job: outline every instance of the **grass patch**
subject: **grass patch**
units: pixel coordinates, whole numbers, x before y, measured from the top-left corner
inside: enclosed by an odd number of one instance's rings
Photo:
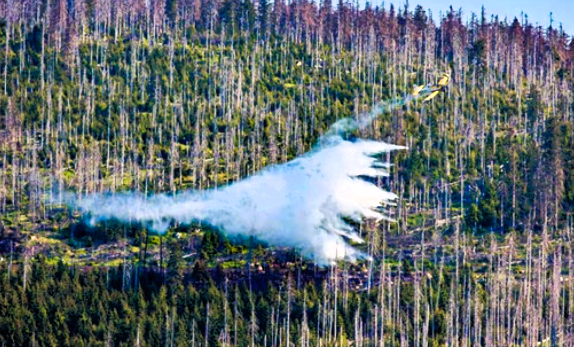
[[[221,263],[222,268],[225,269],[234,269],[241,268],[245,267],[245,266],[247,262],[246,260],[230,260],[232,261],[228,261]]]
[[[33,245],[39,244],[42,245],[48,245],[52,246],[59,245],[63,245],[63,242],[60,240],[52,238],[47,238],[43,236],[36,235],[32,235],[34,236],[31,236],[30,243]]]

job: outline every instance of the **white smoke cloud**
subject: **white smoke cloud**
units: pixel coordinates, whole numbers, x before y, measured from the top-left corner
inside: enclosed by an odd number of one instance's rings
[[[79,199],[69,194],[64,200],[69,205],[91,215],[93,222],[113,218],[125,221],[150,222],[153,230],[163,233],[171,221],[186,223],[202,221],[220,229],[229,235],[253,236],[272,245],[294,247],[318,264],[329,264],[338,259],[354,260],[368,257],[350,245],[347,240],[360,243],[364,242],[343,217],[359,222],[364,218],[372,218],[378,220],[389,219],[382,206],[393,202],[398,196],[364,180],[360,176],[376,177],[388,175],[389,165],[376,159],[376,155],[405,147],[368,140],[346,141],[338,133],[364,127],[389,105],[380,103],[372,112],[362,115],[355,120],[344,119],[336,123],[325,136],[321,138],[317,147],[304,155],[289,162],[266,168],[257,174],[223,188],[201,191],[186,191],[175,195],[157,194],[146,197],[140,193],[92,194]]]

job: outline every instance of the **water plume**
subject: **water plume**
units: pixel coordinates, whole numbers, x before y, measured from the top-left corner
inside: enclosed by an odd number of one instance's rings
[[[391,103],[379,103],[371,111],[353,119],[347,118],[336,122],[320,140],[313,150],[289,162],[265,168],[258,173],[233,184],[221,188],[202,191],[185,191],[174,195],[158,194],[147,196],[137,192],[128,192],[109,194],[92,194],[79,198],[70,193],[63,197],[65,203],[91,216],[92,223],[102,220],[114,218],[124,221],[133,221],[149,223],[152,230],[163,233],[172,221],[188,224],[197,221],[208,223],[229,235],[253,236],[271,245],[293,247],[318,264],[330,264],[339,259],[354,260],[368,257],[350,244],[364,242],[354,229],[342,217],[358,222],[365,218],[380,220],[391,220],[383,206],[393,203],[397,196],[362,178],[388,176],[389,165],[376,158],[382,153],[405,148],[377,141],[357,139],[353,141],[342,139],[341,134],[367,126],[380,113],[404,104],[408,99],[402,99]]]

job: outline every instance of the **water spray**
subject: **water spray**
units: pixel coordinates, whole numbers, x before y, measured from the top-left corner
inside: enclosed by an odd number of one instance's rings
[[[153,231],[164,233],[172,221],[188,224],[198,221],[208,223],[230,236],[240,235],[254,237],[271,245],[293,247],[319,265],[326,265],[340,259],[354,261],[360,258],[369,259],[367,255],[350,245],[348,241],[359,243],[365,242],[343,218],[359,223],[365,218],[379,220],[393,220],[381,206],[393,204],[397,196],[359,177],[377,177],[388,176],[389,164],[377,159],[377,155],[406,147],[393,145],[378,141],[357,139],[351,142],[343,139],[341,135],[347,132],[363,128],[369,124],[381,113],[403,105],[411,98],[379,103],[369,112],[361,115],[356,119],[345,118],[335,123],[319,140],[319,144],[311,151],[289,162],[265,168],[258,173],[233,184],[221,188],[202,191],[184,191],[174,195],[156,194],[146,196],[138,192],[123,192],[111,194],[90,194],[79,199],[75,194],[65,193],[61,198],[63,202],[83,213],[91,216],[91,223],[114,218],[122,221],[149,223]]]

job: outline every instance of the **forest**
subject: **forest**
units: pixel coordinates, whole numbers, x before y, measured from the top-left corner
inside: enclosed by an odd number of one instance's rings
[[[463,21],[463,7],[436,14],[408,2],[387,6],[359,5],[347,0],[108,0],[0,0],[0,346],[159,346],[226,347],[357,346],[574,346],[574,75],[574,38],[551,20],[548,27],[534,26],[525,14],[513,19],[480,12]],[[409,148],[386,156],[393,166],[376,184],[399,195],[392,213],[396,222],[360,222],[355,229],[367,243],[356,246],[373,257],[373,261],[341,262],[329,267],[318,266],[294,249],[271,246],[254,238],[234,237],[203,223],[173,224],[161,235],[141,224],[110,220],[90,224],[89,218],[63,204],[48,203],[54,195],[70,190],[81,196],[129,191],[152,193],[210,189],[230,185],[274,165],[285,163],[315,148],[318,139],[338,120],[368,112],[379,102],[410,94],[413,85],[432,83],[445,71],[452,77],[446,91],[427,103],[415,101],[381,113],[367,128],[355,131],[351,137],[380,140]]]

